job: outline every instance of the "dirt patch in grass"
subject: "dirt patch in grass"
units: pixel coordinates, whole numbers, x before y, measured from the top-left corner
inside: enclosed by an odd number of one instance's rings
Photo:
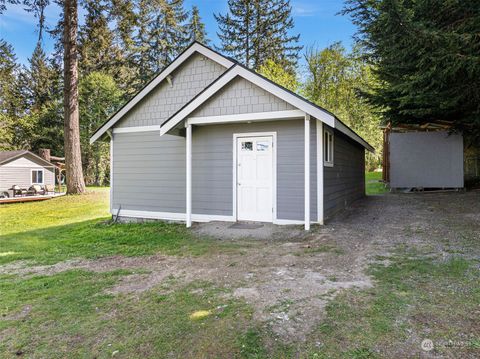
[[[480,252],[480,225],[477,217],[480,210],[480,193],[404,194],[369,197],[357,203],[323,227],[315,226],[308,235],[298,227],[262,227],[258,238],[252,233],[232,235],[226,224],[212,223],[210,227],[203,225],[193,229],[195,234],[215,236],[217,240],[236,244],[238,250],[225,253],[220,251],[200,256],[168,256],[159,254],[139,257],[112,256],[91,260],[77,259],[46,266],[32,266],[27,262],[16,262],[0,267],[0,273],[28,277],[35,275],[50,275],[73,269],[82,269],[95,272],[108,272],[125,268],[132,274],[121,276],[107,293],[139,297],[145,292],[153,288],[160,293],[170,293],[189,284],[205,281],[224,290],[227,298],[244,300],[254,308],[253,318],[269,328],[275,337],[292,344],[310,340],[310,333],[314,332],[327,316],[327,306],[340,298],[347,298],[353,303],[369,303],[382,293],[386,308],[373,306],[373,310],[388,311],[389,292],[368,294],[377,285],[368,269],[373,265],[382,265],[387,268],[393,264],[391,255],[400,248],[407,253],[441,263],[457,256],[470,260],[478,260]],[[382,317],[375,324],[379,329],[372,331],[372,339],[382,330],[388,332],[392,327],[390,321],[411,327],[405,337],[406,343],[401,354],[418,355],[417,340],[425,334],[414,323],[421,327],[434,324],[429,316],[421,317],[422,311],[404,307],[387,318]],[[371,340],[366,347],[358,347],[345,355],[360,356],[372,350]],[[359,332],[350,333],[353,343],[363,328],[355,328]],[[401,302],[403,284],[399,284],[399,293],[395,293]],[[443,293],[455,292],[455,288],[445,287]],[[357,293],[353,287],[364,291],[344,297],[345,293]],[[420,264],[416,270],[420,275],[423,268]],[[335,314],[345,309],[341,307],[334,310]],[[345,322],[356,320],[347,316]],[[321,334],[329,333],[327,327]],[[409,318],[410,312],[416,316]],[[394,272],[385,275],[395,276]]]
[[[20,320],[26,318],[31,311],[32,310],[32,306],[30,305],[25,305],[21,310],[17,312],[10,315],[8,315],[2,316],[2,320]]]
[[[165,293],[199,281],[206,281],[231,291],[224,295],[244,300],[254,308],[254,318],[268,325],[274,333],[284,340],[303,340],[322,316],[326,303],[334,297],[339,290],[352,287],[363,288],[372,286],[370,278],[363,272],[367,263],[366,258],[339,248],[334,242],[329,230],[319,230],[300,241],[290,242],[281,240],[246,242],[243,250],[237,253],[187,257],[159,255],[136,257],[113,256],[91,260],[71,260],[47,266],[28,266],[28,262],[16,262],[0,267],[0,274],[16,274],[26,278],[36,275],[51,275],[73,269],[80,269],[97,272],[107,272],[125,268],[133,273],[119,278],[118,283],[109,289],[108,293],[137,295],[171,280],[174,284],[165,289]],[[289,232],[286,227],[282,233]]]

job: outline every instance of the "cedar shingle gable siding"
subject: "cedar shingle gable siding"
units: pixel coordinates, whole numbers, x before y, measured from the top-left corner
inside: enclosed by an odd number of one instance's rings
[[[295,110],[295,108],[281,99],[242,78],[237,78],[222,89],[198,109],[192,113],[191,117],[217,116],[222,115],[229,115],[247,113],[255,113],[273,111]]]
[[[200,54],[196,53],[172,73],[172,86],[165,80],[161,83],[127,114],[115,127],[129,127],[159,125],[167,119],[222,74],[226,71],[225,67],[207,58]]]

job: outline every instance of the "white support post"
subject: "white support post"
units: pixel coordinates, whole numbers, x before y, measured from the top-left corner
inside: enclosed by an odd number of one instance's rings
[[[187,123],[186,126],[186,224],[187,228],[191,227],[192,223],[192,125]]]
[[[323,122],[316,120],[317,153],[317,207],[318,223],[322,225],[324,224],[324,156],[323,151],[324,147],[323,142]]]
[[[305,192],[304,196],[305,198],[305,207],[304,211],[305,215],[305,230],[310,230],[310,115],[305,114],[305,137],[304,141],[305,145],[304,152],[304,161],[305,167],[304,171],[305,175],[305,182],[304,186]]]
[[[106,132],[110,138],[110,181],[109,185],[110,185],[109,195],[110,209],[110,213],[113,214],[113,170],[114,158],[113,160],[114,153],[113,155],[114,148],[113,135],[114,137],[113,131],[110,130]]]

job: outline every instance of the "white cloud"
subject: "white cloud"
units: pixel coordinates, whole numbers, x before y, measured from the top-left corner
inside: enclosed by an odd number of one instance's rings
[[[293,16],[301,17],[312,16],[316,15],[318,13],[319,9],[318,5],[314,3],[308,3],[300,1],[293,1],[292,4],[292,12]]]

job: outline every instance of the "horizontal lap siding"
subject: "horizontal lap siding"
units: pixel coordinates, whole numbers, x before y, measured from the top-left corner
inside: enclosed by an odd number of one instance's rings
[[[13,185],[17,185],[23,188],[28,188],[32,185],[31,180],[32,180],[31,169],[43,169],[44,173],[44,185],[55,185],[55,177],[53,168],[47,168],[40,165],[35,164],[36,159],[32,156],[27,155],[28,161],[32,162],[32,166],[15,166],[15,163],[24,163],[21,158],[14,163],[14,162],[7,163],[5,166],[0,166],[0,190],[4,191],[10,189]]]
[[[160,136],[158,131],[132,133],[114,134],[113,167],[113,208],[119,208],[131,210],[164,212],[185,213],[185,204],[186,200],[185,191],[186,186],[185,153],[185,139],[181,137],[168,135]]]
[[[32,185],[31,180],[32,179],[31,174],[31,169],[42,169],[41,167],[37,168],[19,167],[0,167],[0,190],[4,191],[10,189],[13,185],[17,185],[22,188],[28,188]],[[43,168],[44,172],[44,181],[43,185],[55,185],[54,173],[52,169]]]
[[[224,215],[229,216],[233,215],[233,133],[277,132],[277,219],[304,220],[304,120],[292,120],[245,124],[217,125],[194,127],[192,145],[192,210],[194,214]],[[114,134],[113,196],[112,207],[130,210],[181,213],[185,213],[185,189],[186,185],[185,154],[185,138],[171,135],[160,136],[157,131],[147,132]],[[316,152],[315,121],[311,123],[311,218],[316,221]]]
[[[365,155],[363,147],[355,143],[342,134],[335,130],[334,137],[334,167],[324,167],[324,212],[326,218],[330,217],[354,201],[365,196]]]
[[[194,127],[193,131],[192,156],[193,167],[192,178],[192,199],[193,213],[219,215],[233,215],[233,193],[235,189],[233,183],[233,135],[237,133],[270,132],[277,132],[277,141],[276,145],[277,157],[277,219],[304,220],[304,120],[292,120],[290,121],[277,121],[247,124],[217,125]],[[311,168],[312,189],[311,204],[312,219],[316,220],[316,164],[312,163]],[[312,161],[315,162],[316,154],[316,138],[312,137],[311,144]],[[315,124],[311,130],[315,136]]]

